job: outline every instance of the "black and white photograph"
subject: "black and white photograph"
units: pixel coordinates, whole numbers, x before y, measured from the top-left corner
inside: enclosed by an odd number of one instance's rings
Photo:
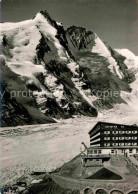
[[[0,0],[0,194],[138,194],[138,0]]]

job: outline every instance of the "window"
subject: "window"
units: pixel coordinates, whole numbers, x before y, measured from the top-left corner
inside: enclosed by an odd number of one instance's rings
[[[119,140],[124,140],[124,137],[119,137]]]
[[[136,137],[132,137],[133,140],[136,140],[138,138]]]
[[[124,143],[119,143],[119,145],[124,145]]]
[[[117,143],[113,143],[114,147],[115,146],[119,145]]]
[[[132,143],[132,145],[137,145],[137,143]]]
[[[117,131],[113,131],[113,134],[117,134],[119,132]]]
[[[110,134],[110,131],[106,131],[103,133],[107,134]]]
[[[129,149],[129,153],[132,153],[132,149]]]
[[[126,140],[130,140],[132,138],[130,137],[125,137]]]
[[[136,149],[136,153],[138,153],[138,149]]]
[[[110,140],[110,137],[106,137],[103,139],[107,140]]]
[[[105,128],[109,128],[108,124],[106,127],[105,125]]]
[[[126,131],[127,134],[130,134],[132,132],[130,131]]]
[[[94,154],[97,154],[97,150],[94,150]]]
[[[110,146],[110,143],[105,143],[104,146]]]
[[[115,151],[116,150],[111,150],[111,153],[114,153]]]
[[[118,137],[113,137],[113,140],[118,140]]]
[[[102,150],[98,150],[98,153],[101,154],[102,152]]]
[[[136,131],[132,131],[133,134],[136,134],[138,132]]]
[[[93,154],[93,150],[90,150],[90,154]]]
[[[93,150],[88,150],[88,154],[93,154]]]
[[[122,131],[119,131],[120,134],[124,134],[126,132]]]

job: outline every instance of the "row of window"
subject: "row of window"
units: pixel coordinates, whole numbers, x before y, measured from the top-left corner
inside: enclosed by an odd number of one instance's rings
[[[111,150],[112,155],[114,153],[115,153],[116,150]],[[132,153],[132,149],[129,149],[129,153]],[[121,150],[122,153],[125,153],[125,150]],[[135,151],[138,152],[138,150]]]
[[[122,134],[126,134],[124,133],[128,134],[132,134],[130,133],[135,134],[137,134],[137,131],[135,130],[131,131],[114,131],[111,133],[115,134],[119,134],[117,133]]]
[[[137,131],[135,130],[131,131],[112,131],[113,134],[137,134]],[[104,134],[110,134],[112,132],[108,131],[104,131]]]
[[[88,150],[88,154],[101,154],[102,152],[102,150]]]
[[[137,146],[137,143],[111,143],[113,144],[108,143],[104,143],[104,146]]]
[[[109,139],[116,140],[137,140],[137,137],[111,137],[113,138],[108,137],[104,137],[104,140],[111,140]]]
[[[88,154],[102,154],[102,150],[88,150]],[[113,149],[112,148],[111,153],[114,153],[118,151]],[[132,149],[129,149],[129,153],[132,153]],[[127,151],[123,150],[122,149],[122,153],[125,153]],[[138,149],[136,149],[136,153],[138,153]]]
[[[112,125],[114,126],[110,125],[111,126],[108,125],[104,127],[107,128],[117,128],[118,126],[117,125]],[[119,127],[123,128],[124,128],[124,126],[120,126]]]

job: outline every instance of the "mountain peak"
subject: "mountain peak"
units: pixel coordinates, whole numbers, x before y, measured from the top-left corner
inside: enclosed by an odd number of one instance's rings
[[[62,26],[61,23],[56,22],[54,19],[52,19],[48,12],[45,10],[41,10],[39,13],[45,18],[46,18],[49,23],[55,28],[57,29],[59,26]]]
[[[49,14],[46,10],[41,10],[39,13],[43,15],[44,17],[50,21],[52,21],[52,19]]]
[[[130,85],[135,79],[135,75],[127,67],[131,62],[114,50],[103,41],[94,33],[82,27],[71,26],[65,31],[63,26],[51,18],[49,14],[45,9],[37,13],[33,20],[29,20],[17,23],[8,23],[2,24],[0,39],[1,40],[2,56],[5,60],[3,67],[5,72],[4,80],[6,83],[10,83],[11,87],[4,86],[8,94],[13,90],[18,91],[18,87],[23,93],[24,89],[27,92],[31,91],[34,96],[30,98],[16,97],[13,102],[9,102],[5,108],[8,114],[12,117],[9,106],[13,103],[13,109],[19,104],[28,111],[28,115],[33,119],[38,115],[38,112],[41,113],[41,118],[36,119],[38,123],[49,119],[49,117],[56,118],[68,118],[74,115],[78,115],[97,116],[99,109],[106,109],[113,108],[113,105],[117,103],[123,103],[124,101],[120,96],[116,98],[113,96],[106,97],[104,92],[116,91],[123,92],[121,91],[130,92]],[[3,116],[3,121],[6,122],[7,117]],[[98,92],[100,89],[101,96],[98,96]],[[25,115],[22,116],[26,119]]]

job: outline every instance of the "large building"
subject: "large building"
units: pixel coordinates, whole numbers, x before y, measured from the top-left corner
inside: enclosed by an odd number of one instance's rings
[[[90,138],[90,146],[110,147],[119,146],[131,147],[132,146],[138,146],[138,126],[134,125],[130,126],[131,125],[125,125],[110,123],[103,122],[99,122],[90,130],[89,134]]]
[[[88,166],[92,164],[101,164],[105,161],[109,159],[112,155],[123,155],[127,156],[138,155],[138,126],[134,125],[130,126],[130,125],[117,124],[111,123],[102,122],[98,122],[90,131],[89,133],[90,139],[90,147],[86,149],[83,158],[84,163]]]

